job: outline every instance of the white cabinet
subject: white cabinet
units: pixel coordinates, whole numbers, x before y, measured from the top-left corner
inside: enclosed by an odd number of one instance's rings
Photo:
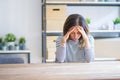
[[[64,22],[66,18],[66,5],[55,5],[57,6],[52,5],[48,5],[47,7],[46,5],[46,21],[47,19],[46,23],[46,27],[47,31],[62,31],[62,30],[64,23]]]
[[[102,39],[95,39],[95,57],[98,58],[113,58],[120,59],[120,37],[116,38],[108,38],[104,39],[106,38]]]

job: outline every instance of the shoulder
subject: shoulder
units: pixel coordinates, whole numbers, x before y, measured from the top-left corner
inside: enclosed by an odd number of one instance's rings
[[[94,41],[94,37],[90,34],[88,36],[89,41]]]
[[[92,35],[88,35],[88,38],[92,48],[94,48],[94,37]]]
[[[63,36],[58,36],[57,40],[56,41],[56,42],[60,42],[61,41]]]
[[[61,45],[61,41],[63,36],[58,36],[58,38],[56,40],[56,47],[62,46]]]

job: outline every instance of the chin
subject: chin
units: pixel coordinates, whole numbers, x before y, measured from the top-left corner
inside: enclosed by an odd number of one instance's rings
[[[78,41],[78,39],[74,39],[73,41]]]

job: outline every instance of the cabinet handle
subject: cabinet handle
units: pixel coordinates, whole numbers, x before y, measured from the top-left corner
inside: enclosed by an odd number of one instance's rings
[[[61,10],[57,8],[55,9],[51,9],[54,11],[59,11]]]

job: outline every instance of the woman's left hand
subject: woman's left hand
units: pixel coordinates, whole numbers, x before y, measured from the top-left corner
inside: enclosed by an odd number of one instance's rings
[[[77,27],[78,31],[80,32],[84,40],[88,40],[88,37],[83,28],[84,27],[78,26]]]
[[[89,48],[90,47],[90,43],[89,42],[88,37],[83,28],[84,27],[78,26],[77,27],[78,31],[80,32],[82,36],[84,41],[85,41],[85,48]]]

